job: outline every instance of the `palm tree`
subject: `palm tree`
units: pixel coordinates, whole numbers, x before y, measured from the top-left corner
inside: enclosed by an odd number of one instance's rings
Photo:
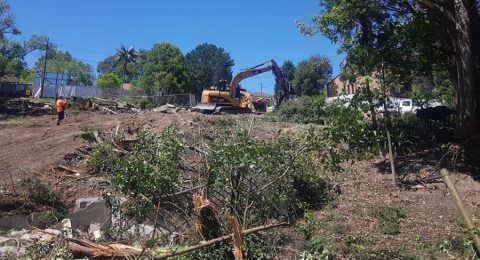
[[[128,49],[123,45],[121,45],[120,49],[117,50],[117,60],[121,61],[123,64],[123,75],[126,81],[130,82],[131,80],[131,73],[129,72],[127,67],[129,62],[137,62],[139,56],[137,52],[133,47],[129,47]]]

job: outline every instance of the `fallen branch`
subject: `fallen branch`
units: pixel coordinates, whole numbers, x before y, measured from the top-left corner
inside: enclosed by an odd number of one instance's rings
[[[142,249],[126,245],[114,243],[113,244],[103,245],[97,244],[90,241],[72,238],[66,238],[69,242],[69,249],[75,256],[80,257],[98,258],[105,259],[129,259],[132,257],[138,256],[142,253]],[[54,237],[58,237],[58,235],[54,233],[50,232],[31,226],[30,226],[33,230],[44,233],[50,235]]]
[[[96,244],[87,240],[69,239],[69,248],[72,253],[76,256],[87,257],[91,258],[114,259],[130,259],[133,257],[138,256],[142,253],[142,249],[126,245],[120,244],[114,244],[102,245]]]
[[[103,106],[101,106],[97,104],[98,107],[103,111],[105,111],[111,113],[115,115],[118,115],[118,113],[110,109]]]
[[[473,224],[470,216],[465,209],[465,208],[456,188],[449,176],[449,173],[447,169],[442,169],[441,172],[446,184],[449,189],[450,190],[458,211],[466,224],[473,241],[473,245],[475,250],[478,256],[479,255],[480,257],[480,239],[475,233],[475,227]]]
[[[86,155],[89,155],[90,153],[86,151],[82,150],[78,148],[76,148],[74,149]]]
[[[165,259],[183,254],[201,249],[215,244],[221,242],[232,239],[233,235],[234,234],[230,234],[230,235],[223,236],[215,239],[204,242],[201,244],[193,246],[166,254],[155,258],[153,259]],[[248,234],[257,232],[274,228],[288,225],[288,223],[275,223],[277,224],[273,224],[262,226],[257,227],[242,231],[242,235],[246,235]]]
[[[81,174],[78,172],[73,170],[61,165],[57,166],[55,166],[54,169],[55,169],[67,172],[73,174]]]

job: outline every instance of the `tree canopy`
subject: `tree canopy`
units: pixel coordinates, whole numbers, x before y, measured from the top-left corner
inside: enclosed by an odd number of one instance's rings
[[[36,50],[45,48],[47,39],[45,36],[40,36],[34,35],[22,43],[11,39],[12,37],[21,34],[20,30],[16,25],[14,18],[10,13],[11,8],[7,1],[0,1],[0,80],[14,80],[10,77],[18,77],[23,76],[26,72],[24,71],[26,66],[24,59],[25,56],[29,53]]]
[[[77,85],[89,86],[93,85],[94,76],[92,67],[88,64],[82,62],[73,57],[68,51],[63,52],[63,51],[50,50],[48,54],[47,66],[46,70],[54,72],[64,72],[68,73],[71,77],[68,84]],[[44,61],[46,60],[44,54],[34,65],[35,70],[39,71],[43,70]]]
[[[122,79],[123,82],[130,82],[138,79],[142,76],[143,72],[142,61],[146,54],[146,50],[139,50],[137,54],[136,62],[127,62],[126,67],[127,65],[126,71],[128,71],[128,77],[126,77],[124,63],[119,59],[117,54],[111,55],[107,57],[103,60],[98,63],[97,68],[97,72],[101,75],[107,73],[113,73]]]
[[[184,93],[190,85],[190,78],[184,56],[178,47],[168,43],[157,43],[147,52],[143,61],[143,76],[136,82],[148,95],[159,94],[165,94]]]
[[[310,96],[313,95],[317,95],[325,91],[326,84],[327,84],[332,76],[332,67],[329,60],[325,56],[314,55],[307,60],[299,63],[295,72],[293,82],[293,87],[295,94],[300,95],[306,95]]]
[[[126,48],[123,44],[117,51],[116,56],[116,60],[120,62],[121,62],[123,71],[123,77],[126,82],[130,82],[132,79],[132,71],[130,71],[128,65],[131,64],[137,63],[139,60],[139,55],[137,51],[132,47]]]
[[[288,86],[291,86],[293,80],[295,76],[296,67],[295,66],[293,62],[289,60],[287,60],[282,64],[281,69],[282,73],[285,79]],[[275,97],[276,96],[278,97],[281,93],[280,94],[281,89],[279,89],[279,87],[276,82],[274,86]]]
[[[381,71],[384,76],[386,87],[390,84],[408,84],[412,75],[421,75],[432,76],[435,68],[437,72],[447,71],[456,90],[457,110],[460,116],[460,127],[465,136],[470,136],[477,131],[475,113],[480,111],[480,94],[480,23],[478,2],[474,0],[457,1],[451,0],[439,1],[415,0],[320,0],[321,13],[313,17],[313,26],[306,26],[302,23],[297,24],[304,33],[311,34],[321,33],[334,42],[340,44],[340,51],[347,53],[346,68],[357,75],[369,76],[373,73]]]
[[[225,80],[230,81],[232,78],[232,68],[234,65],[234,60],[231,58],[229,53],[222,48],[212,44],[205,43],[198,46],[187,54],[186,57],[187,66],[190,72],[192,81],[192,89],[196,95],[201,95],[202,90],[215,84],[220,80]]]
[[[101,75],[96,82],[96,85],[101,88],[107,89],[111,89],[120,88],[122,83],[122,81],[118,76],[113,73],[106,73],[102,75]]]

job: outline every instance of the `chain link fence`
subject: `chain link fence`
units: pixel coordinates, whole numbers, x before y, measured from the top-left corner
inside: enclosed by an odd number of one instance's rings
[[[0,82],[0,97],[24,97],[30,95],[33,87],[33,84],[13,83],[6,82],[2,82],[1,84]]]
[[[194,94],[175,94],[173,95],[165,95],[143,96],[128,96],[128,98],[135,99],[139,99],[143,101],[147,104],[152,107],[158,107],[163,105],[170,104],[177,106],[184,107],[195,107],[197,103],[197,101]]]

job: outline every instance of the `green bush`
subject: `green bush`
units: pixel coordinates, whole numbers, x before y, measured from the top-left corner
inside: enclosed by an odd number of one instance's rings
[[[69,249],[69,241],[62,236],[57,237],[59,238],[49,241],[44,241],[34,240],[32,244],[26,249],[26,253],[25,258],[30,260],[57,259],[65,259],[63,260],[71,259],[75,259]]]
[[[272,236],[268,236],[266,232],[259,233],[249,234],[243,237],[243,252],[246,259],[253,259],[257,260],[268,259],[273,259],[272,255],[271,248],[268,247],[268,242],[272,240]],[[234,259],[232,251],[233,247],[231,240],[227,242],[222,242],[210,247],[180,256],[175,259],[182,260],[202,260],[225,259]]]
[[[467,258],[464,259],[474,259],[471,257],[467,257],[465,256],[467,256],[472,253],[472,243],[468,238],[459,236],[455,236],[445,240],[440,247],[443,252],[447,253],[466,257]]]
[[[228,190],[229,194],[227,203],[230,212],[237,213],[246,211],[250,214],[236,214],[239,221],[243,223],[247,221],[248,225],[262,224],[269,219],[296,219],[304,209],[323,204],[327,199],[327,190],[329,186],[320,176],[317,168],[313,162],[313,155],[291,139],[283,138],[268,142],[250,138],[246,130],[240,130],[224,142],[215,141],[211,146],[211,151],[205,163],[205,176],[213,184],[214,189],[221,191]],[[253,202],[253,206],[248,206]]]
[[[368,209],[368,214],[370,217],[374,217],[378,219],[380,223],[380,228],[384,234],[394,235],[400,233],[400,220],[406,217],[405,213],[402,208],[382,207],[372,208]]]
[[[80,126],[80,129],[82,132],[80,136],[83,139],[90,143],[92,143],[96,141],[96,138],[94,132],[98,132],[98,130],[99,129],[86,126]]]
[[[87,167],[88,171],[92,174],[114,174],[120,170],[123,155],[115,150],[113,144],[109,143],[101,143],[96,146],[93,151],[87,162]]]
[[[323,123],[323,116],[324,112],[321,106],[323,103],[323,97],[316,97],[302,96],[288,101],[284,103],[277,109],[272,113],[273,118],[279,121],[285,121],[301,123],[315,123],[319,124]]]
[[[178,190],[179,173],[180,169],[179,164],[186,147],[185,140],[177,127],[168,127],[158,136],[147,131],[140,131],[137,137],[139,141],[128,149],[128,154],[119,161],[120,168],[112,179],[112,191],[103,193],[107,203],[114,211],[138,221],[142,221],[149,217],[155,208],[157,202],[162,195],[174,192]],[[128,201],[124,202],[118,200],[115,195],[118,193],[125,197]]]
[[[26,196],[34,202],[40,205],[44,206],[48,206],[58,208],[63,208],[63,203],[61,203],[59,194],[54,191],[49,184],[42,180],[37,178],[27,178],[22,181],[22,185],[26,190]]]
[[[46,228],[58,222],[59,219],[55,213],[51,211],[47,211],[39,213],[38,218],[39,223],[41,228]]]

